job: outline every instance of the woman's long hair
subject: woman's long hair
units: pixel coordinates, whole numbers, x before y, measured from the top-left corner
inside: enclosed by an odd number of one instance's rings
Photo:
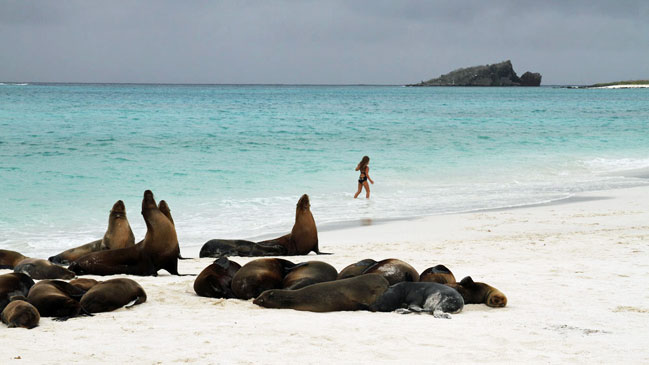
[[[363,157],[359,164],[359,169],[361,173],[365,174],[366,172],[366,168],[369,163],[370,159],[368,156],[363,156]]]

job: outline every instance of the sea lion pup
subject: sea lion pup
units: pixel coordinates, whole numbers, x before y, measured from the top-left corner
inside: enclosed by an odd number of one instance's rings
[[[406,281],[416,282],[419,281],[419,273],[410,265],[398,259],[385,259],[369,267],[363,272],[364,274],[375,273],[383,275],[390,283],[391,286],[399,282]]]
[[[43,279],[71,279],[75,277],[75,273],[61,266],[59,266],[47,260],[41,259],[27,258],[18,263],[14,268],[14,272],[27,274],[34,279],[40,280]]]
[[[338,274],[336,269],[332,266],[324,262],[318,261],[308,261],[308,262],[297,264],[293,268],[289,269],[283,280],[282,285],[282,289],[294,290],[318,283],[336,280]]]
[[[383,276],[376,274],[369,274],[350,278],[314,284],[297,290],[276,289],[264,291],[252,303],[268,308],[288,308],[298,310],[318,312],[366,310],[389,288],[389,283]]]
[[[430,282],[400,282],[387,289],[370,307],[371,311],[389,312],[397,310],[399,313],[422,312],[432,313],[435,318],[450,318],[449,313],[459,313],[462,309],[464,305],[464,301],[459,292],[448,286],[442,284]]]
[[[126,306],[130,307],[145,302],[147,298],[146,294],[142,287],[136,282],[130,279],[122,278],[118,278],[100,282],[94,286],[83,295],[80,301],[80,305],[86,312],[91,313],[108,312]]]
[[[10,273],[6,274],[0,275],[0,313],[10,301],[14,297],[26,297],[34,284],[34,282],[32,278],[22,273]]]
[[[199,274],[194,283],[194,289],[197,295],[205,297],[222,298],[236,298],[231,288],[232,279],[237,272],[241,267],[237,262],[231,261],[224,257],[221,257],[208,266]]]
[[[69,281],[69,284],[81,289],[85,291],[87,291],[95,285],[99,283],[97,280],[85,278],[80,278]]]
[[[9,303],[1,313],[0,318],[9,328],[13,328],[20,327],[28,329],[32,329],[38,325],[40,319],[40,315],[37,309],[32,305],[24,300],[18,299]]]
[[[499,290],[487,284],[480,282],[474,282],[470,276],[467,276],[458,283],[452,284],[446,284],[459,292],[462,296],[466,304],[481,304],[483,303],[490,307],[505,307],[507,304],[507,297]]]
[[[337,277],[337,280],[343,279],[347,278],[361,275],[368,268],[372,266],[378,262],[372,259],[364,259],[353,264],[349,265],[341,270]]]
[[[36,307],[42,317],[58,317],[63,319],[73,317],[79,315],[81,311],[80,300],[85,291],[74,286],[66,282],[58,280],[42,280],[34,285],[30,290],[27,297],[27,301]]]
[[[441,284],[449,284],[456,283],[456,280],[452,272],[445,266],[440,264],[429,268],[423,271],[420,275],[419,282],[435,282]]]
[[[317,230],[313,216],[310,210],[310,203],[308,195],[304,194],[299,200],[296,206],[296,216],[294,225],[290,233],[274,239],[258,242],[239,240],[214,239],[205,243],[201,249],[199,256],[204,257],[239,256],[274,256],[297,255],[305,255],[312,251],[318,254],[329,254],[327,253],[319,252]]]
[[[134,246],[113,250],[108,250],[90,253],[76,260],[70,265],[69,269],[80,275],[85,274],[103,275],[126,274],[145,276],[156,275],[158,270],[163,269],[174,275],[179,275],[177,269],[178,257],[180,253],[175,227],[171,220],[164,214],[160,210],[156,204],[153,194],[150,190],[145,190],[142,202],[142,214],[147,226],[147,231],[144,240]]]
[[[27,258],[27,257],[15,251],[7,250],[0,250],[0,269],[13,269],[21,261]]]
[[[250,261],[238,270],[232,279],[231,286],[232,291],[236,298],[247,300],[256,297],[262,292],[269,289],[281,288],[284,277],[288,270],[296,264],[286,260],[274,258],[263,258]]]
[[[67,250],[57,255],[50,257],[49,261],[60,264],[68,264],[88,253],[102,250],[117,249],[133,246],[135,239],[127,218],[125,206],[122,200],[118,200],[113,206],[109,214],[108,227],[102,239],[94,241],[78,247]]]

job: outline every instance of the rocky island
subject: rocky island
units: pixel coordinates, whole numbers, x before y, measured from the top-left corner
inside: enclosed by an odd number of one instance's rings
[[[434,79],[423,81],[417,84],[410,84],[405,86],[417,87],[422,86],[540,86],[542,75],[539,73],[526,72],[519,78],[513,68],[511,61],[508,60],[500,63],[488,65],[484,65],[458,69]]]

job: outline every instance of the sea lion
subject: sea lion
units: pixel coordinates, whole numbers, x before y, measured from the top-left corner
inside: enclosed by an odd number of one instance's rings
[[[467,276],[458,283],[452,284],[445,284],[456,290],[461,294],[466,304],[485,304],[491,307],[505,307],[507,304],[507,297],[499,290],[487,284],[480,282],[474,282],[470,276]]]
[[[377,263],[374,259],[364,259],[353,264],[349,265],[342,270],[340,272],[337,277],[337,280],[343,279],[347,278],[361,275],[367,269]]]
[[[398,259],[385,259],[369,267],[363,272],[364,274],[375,273],[383,275],[390,283],[391,286],[399,282],[406,281],[416,282],[419,281],[419,273],[410,265]]]
[[[464,301],[459,292],[445,285],[431,282],[400,282],[387,289],[370,307],[371,311],[389,312],[397,310],[401,313],[420,312],[432,313],[435,318],[450,318],[449,313],[457,313],[461,311],[464,305]]]
[[[170,209],[168,205],[165,200],[161,200],[158,204],[158,207],[161,212],[169,219],[174,226],[175,228],[175,224],[173,219],[171,215]],[[181,256],[179,252],[178,259],[182,260],[186,260],[191,258],[186,258]]]
[[[27,301],[36,307],[42,317],[54,317],[67,318],[77,316],[81,311],[80,300],[85,291],[74,286],[66,282],[58,280],[42,280],[34,285],[30,290],[27,297]]]
[[[241,267],[237,262],[231,261],[224,257],[221,257],[208,266],[199,274],[194,283],[194,289],[197,295],[205,297],[222,298],[236,298],[231,288],[232,279],[237,272]]]
[[[113,206],[109,214],[108,227],[102,239],[96,240],[78,247],[67,250],[57,255],[50,257],[49,261],[60,264],[67,264],[91,252],[113,249],[118,249],[133,246],[135,241],[134,236],[127,218],[125,206],[122,200],[118,200]]]
[[[35,328],[38,324],[40,319],[40,315],[37,309],[29,303],[23,300],[14,300],[9,303],[1,313],[0,318],[9,328],[13,328],[20,327],[28,329]]]
[[[27,258],[27,257],[15,251],[7,250],[0,250],[0,269],[13,269],[21,261]]]
[[[199,256],[204,257],[239,256],[274,256],[297,255],[306,255],[313,250],[317,254],[328,254],[319,251],[317,230],[313,216],[310,210],[310,203],[308,195],[304,194],[299,200],[296,206],[296,216],[294,225],[290,233],[274,239],[259,242],[255,242],[243,240],[234,240],[214,239],[207,242],[202,246]]]
[[[425,270],[420,274],[419,281],[422,282],[435,282],[441,284],[449,284],[456,283],[456,280],[453,274],[448,268],[443,265],[436,265]]]
[[[71,279],[75,277],[75,273],[61,266],[59,266],[47,260],[41,259],[27,258],[18,263],[14,268],[14,272],[24,273],[37,280],[46,279]]]
[[[285,276],[282,283],[282,289],[295,290],[317,283],[336,280],[338,274],[336,269],[332,266],[324,262],[318,261],[308,261],[310,262],[301,263],[288,270],[288,272]]]
[[[80,275],[85,274],[104,275],[125,274],[145,276],[156,275],[158,270],[163,269],[174,275],[179,275],[177,269],[178,258],[180,253],[176,231],[171,219],[161,212],[156,204],[153,194],[150,190],[145,190],[142,202],[142,214],[147,226],[147,231],[144,240],[133,246],[120,249],[101,251],[87,254],[71,263],[69,269]]]
[[[383,276],[376,274],[369,274],[350,278],[314,284],[297,290],[275,289],[264,291],[252,303],[268,308],[288,308],[298,310],[320,312],[366,310],[388,289],[389,283]]]
[[[247,300],[256,297],[262,292],[269,289],[277,288],[281,288],[284,277],[288,270],[296,264],[286,260],[274,258],[263,258],[250,261],[238,270],[232,279],[231,286],[232,291],[236,298]]]
[[[145,302],[147,298],[146,294],[142,287],[136,282],[130,279],[122,278],[118,278],[100,282],[94,286],[83,295],[80,301],[80,305],[86,312],[91,313],[108,312],[126,306],[130,307]]]
[[[87,291],[95,285],[99,283],[97,280],[85,278],[80,278],[69,281],[69,284],[81,289],[85,291]]]
[[[10,301],[14,297],[26,297],[34,284],[34,282],[32,278],[22,273],[10,273],[6,274],[0,275],[0,313]]]

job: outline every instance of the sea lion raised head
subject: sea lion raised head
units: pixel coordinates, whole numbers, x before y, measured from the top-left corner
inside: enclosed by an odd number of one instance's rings
[[[440,264],[429,268],[423,271],[420,275],[419,281],[424,282],[434,282],[442,284],[455,283],[457,282],[452,272],[445,266]]]
[[[35,328],[38,324],[40,319],[40,315],[37,309],[32,305],[24,300],[14,300],[7,305],[0,315],[2,322],[6,324],[10,328],[22,327],[28,329]]]
[[[480,282],[474,282],[470,276],[467,276],[460,281],[460,283],[452,284],[447,284],[458,291],[463,296],[465,304],[485,304],[491,307],[505,307],[507,304],[507,297],[499,290],[487,284]]]
[[[317,228],[312,214],[310,210],[310,202],[308,194],[304,194],[298,201],[296,208],[296,215],[295,222],[290,235],[287,249],[289,255],[305,255],[312,251],[319,253]]]
[[[170,220],[173,225],[174,223],[173,218],[172,218],[169,206],[168,205],[165,200],[160,200],[159,204],[158,205],[158,209]]]
[[[153,194],[150,190],[145,190],[142,202],[142,214],[145,220],[147,227],[147,232],[142,243],[143,252],[148,256],[157,270],[164,269],[174,275],[178,275],[177,266],[180,252],[177,235],[173,221],[160,210],[155,201]],[[162,205],[169,211],[166,203]]]

